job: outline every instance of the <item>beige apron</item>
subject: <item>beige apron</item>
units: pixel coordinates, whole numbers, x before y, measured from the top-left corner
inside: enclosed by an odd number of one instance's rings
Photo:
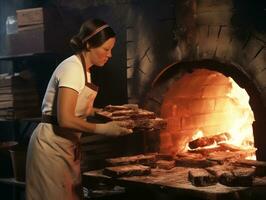
[[[32,134],[28,149],[27,156],[26,179],[26,200],[76,200],[82,198],[81,182],[80,165],[80,158],[79,141],[81,136],[81,132],[75,132],[61,128],[51,122],[47,123],[41,122],[36,128]],[[97,94],[97,87],[87,81],[87,73],[86,73],[84,57],[81,55],[85,76],[85,86],[78,97],[75,113],[80,118],[86,119],[85,113],[87,112],[88,108],[92,109],[94,100]]]

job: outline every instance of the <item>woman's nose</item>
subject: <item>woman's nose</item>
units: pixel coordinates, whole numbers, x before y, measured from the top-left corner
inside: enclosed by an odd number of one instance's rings
[[[107,55],[110,59],[112,56],[112,52],[110,51],[108,51]]]

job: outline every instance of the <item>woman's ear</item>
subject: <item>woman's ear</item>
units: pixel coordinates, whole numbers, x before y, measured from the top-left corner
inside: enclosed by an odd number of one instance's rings
[[[90,47],[89,43],[86,43],[86,50],[89,51],[90,51]]]

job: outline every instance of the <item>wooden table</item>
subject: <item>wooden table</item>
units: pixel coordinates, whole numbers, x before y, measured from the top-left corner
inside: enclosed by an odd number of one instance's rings
[[[114,184],[125,187],[127,189],[134,189],[137,193],[141,193],[140,191],[143,190],[148,197],[150,196],[149,192],[154,193],[157,198],[160,194],[164,194],[162,199],[176,199],[176,197],[181,197],[187,199],[204,199],[208,200],[227,199],[265,199],[265,196],[261,196],[265,190],[265,186],[253,187],[228,187],[218,183],[212,186],[198,187],[192,185],[188,180],[188,172],[190,168],[176,167],[170,170],[152,169],[151,175],[141,176],[137,176],[114,178],[109,177],[102,174],[102,170],[98,170],[90,171],[83,173],[83,179],[84,183],[97,181]],[[143,193],[142,195],[139,197],[143,197]],[[256,198],[253,198],[255,194]]]

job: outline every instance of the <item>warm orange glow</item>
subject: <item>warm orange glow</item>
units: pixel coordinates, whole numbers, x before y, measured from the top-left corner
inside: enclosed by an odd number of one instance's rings
[[[167,151],[172,153],[183,152],[189,150],[188,142],[204,136],[207,137],[216,135],[222,133],[226,133],[230,134],[230,140],[222,141],[243,150],[255,149],[252,124],[254,121],[254,117],[253,112],[249,104],[249,96],[245,90],[245,89],[239,87],[233,79],[217,72],[204,69],[199,69],[190,74],[187,74],[178,80],[172,83],[171,86],[165,95],[161,110],[161,116],[169,121],[167,127],[161,134],[161,151]],[[200,148],[208,148],[219,145],[219,143],[209,146]],[[250,157],[256,159],[255,154]]]
[[[195,135],[192,136],[192,140],[194,140],[198,138],[205,136],[204,135],[203,131],[200,130],[196,132]]]

